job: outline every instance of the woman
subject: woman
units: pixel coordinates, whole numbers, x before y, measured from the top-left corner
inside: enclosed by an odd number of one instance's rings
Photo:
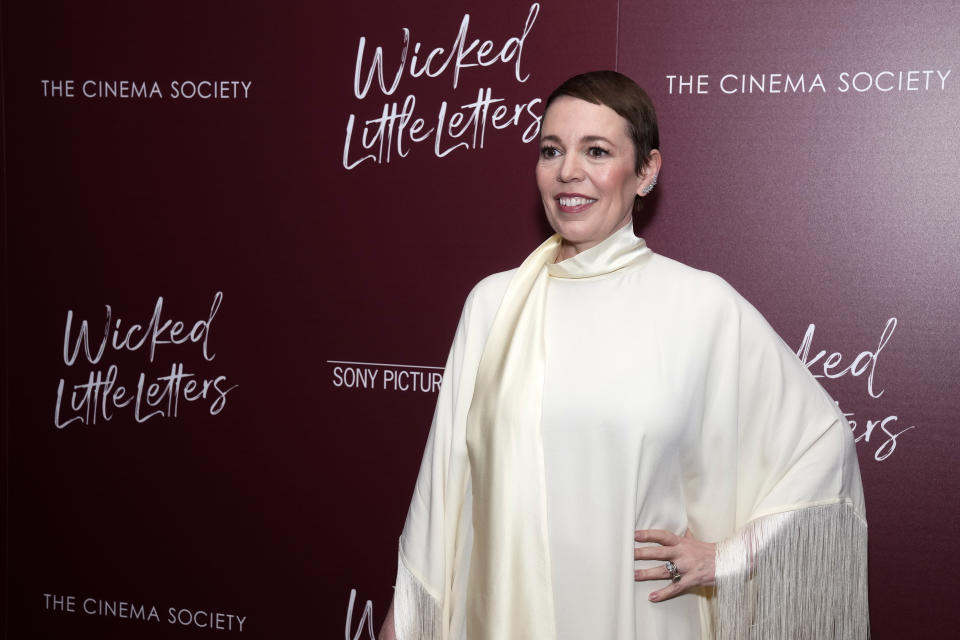
[[[869,634],[866,600],[866,528],[860,479],[851,435],[840,411],[757,312],[721,279],[652,253],[632,231],[632,211],[653,188],[661,165],[656,117],[648,96],[626,76],[608,71],[579,75],[562,84],[546,101],[536,175],[547,218],[556,233],[513,271],[485,278],[468,296],[447,365],[434,420],[400,544],[397,589],[380,638],[447,640],[697,638],[865,638]]]

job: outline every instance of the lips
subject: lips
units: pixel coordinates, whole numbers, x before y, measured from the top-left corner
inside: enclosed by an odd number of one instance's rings
[[[578,193],[561,193],[554,198],[557,201],[559,210],[565,213],[578,213],[584,211],[598,200]]]

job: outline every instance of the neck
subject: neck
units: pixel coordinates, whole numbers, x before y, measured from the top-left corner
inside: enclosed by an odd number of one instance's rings
[[[607,238],[623,229],[626,225],[632,225],[632,215],[620,224],[609,234],[600,240],[577,243],[571,241],[566,238],[562,238],[561,245],[556,258],[553,262],[557,263],[566,260],[575,256],[582,252],[595,246]]]

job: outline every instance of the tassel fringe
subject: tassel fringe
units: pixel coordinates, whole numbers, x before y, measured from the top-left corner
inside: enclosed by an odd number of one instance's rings
[[[748,523],[741,532],[717,545],[716,564],[716,640],[866,640],[870,634],[867,593],[867,529],[865,521],[846,502],[808,507],[762,517]]]
[[[397,582],[394,595],[394,621],[397,640],[442,640],[442,610],[439,602],[426,588],[423,583],[406,567],[402,554],[398,554],[398,565]]]

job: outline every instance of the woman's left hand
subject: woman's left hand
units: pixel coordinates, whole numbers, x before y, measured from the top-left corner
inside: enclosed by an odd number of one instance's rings
[[[667,561],[672,561],[680,575],[680,579],[663,588],[650,594],[649,599],[655,602],[667,600],[698,586],[711,586],[715,584],[715,544],[702,542],[693,537],[688,529],[682,537],[666,530],[635,530],[635,541],[640,542],[651,542],[661,546],[648,546],[634,549],[634,560],[658,560],[664,562],[660,566],[635,571],[635,581],[660,580],[671,580],[671,575],[666,566]]]

